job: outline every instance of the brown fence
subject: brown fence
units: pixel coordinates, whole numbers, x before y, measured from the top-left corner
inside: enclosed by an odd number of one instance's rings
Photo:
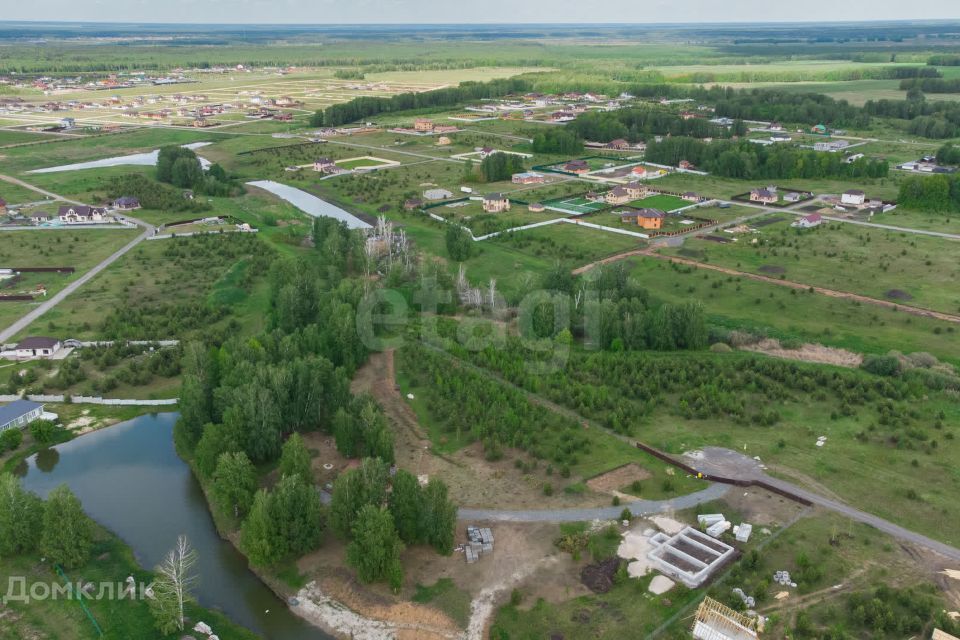
[[[45,272],[68,273],[76,272],[74,267],[6,267],[13,271],[22,273],[31,272]]]
[[[742,487],[758,487],[782,496],[806,506],[812,506],[812,502],[805,498],[789,491],[768,483],[762,480],[747,480],[702,474],[702,478],[719,483]],[[673,466],[682,470],[690,475],[697,476],[700,472],[688,465],[659,450],[639,442],[635,442],[636,447]]]
[[[30,301],[31,301],[35,298],[30,295],[0,295],[0,302]]]

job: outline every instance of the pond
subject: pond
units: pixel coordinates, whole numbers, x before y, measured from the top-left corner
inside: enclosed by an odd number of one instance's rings
[[[267,191],[286,201],[312,217],[332,217],[347,223],[348,228],[355,229],[364,229],[371,228],[371,225],[350,213],[303,190],[270,180],[251,181],[247,184]]]
[[[67,484],[82,502],[85,510],[91,517],[114,532],[132,548],[139,563],[148,569],[156,566],[174,545],[178,536],[184,533],[199,554],[197,570],[200,578],[195,595],[203,606],[223,611],[234,621],[272,640],[330,640],[330,636],[302,621],[248,569],[245,558],[217,534],[202,491],[188,466],[177,455],[173,447],[172,430],[177,417],[176,412],[143,416],[75,439],[29,457],[22,481],[25,488],[43,496],[59,484]]]
[[[28,171],[29,174],[39,174],[120,166],[156,166],[160,150],[156,149],[150,152],[124,155],[101,159]],[[198,142],[182,145],[183,147],[193,150],[212,144],[208,142]],[[200,156],[199,160],[204,169],[209,168],[211,163]]]

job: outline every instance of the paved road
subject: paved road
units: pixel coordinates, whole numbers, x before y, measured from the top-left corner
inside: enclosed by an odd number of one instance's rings
[[[154,233],[154,227],[145,222],[127,215],[123,215],[126,219],[143,228],[143,233],[106,258],[63,289],[0,332],[0,344],[4,343],[23,330],[56,305],[148,237]],[[6,176],[0,175],[0,179],[50,196],[55,199],[78,204],[84,204],[66,199],[56,194],[35,187],[17,179]]]
[[[807,490],[787,481],[768,476],[756,460],[733,450],[716,447],[706,447],[696,456],[686,456],[683,461],[704,475],[751,481],[760,481],[806,500],[815,505],[838,513],[854,520],[871,526],[900,540],[921,546],[956,561],[960,561],[960,549],[919,534],[874,515],[854,508],[846,504]],[[458,516],[462,519],[561,522],[616,518],[622,507],[607,507],[594,509],[528,510],[516,511],[473,509],[461,509]],[[729,489],[729,485],[711,484],[707,489],[666,501],[639,501],[626,505],[634,514],[655,513],[671,509],[685,509],[722,496]],[[524,394],[533,402],[633,444],[635,440],[592,423],[576,413],[515,385],[494,373],[462,360],[435,347],[425,345],[441,354],[445,354],[459,365],[483,373],[491,378]]]
[[[787,481],[767,475],[756,460],[733,450],[716,447],[706,447],[697,456],[686,456],[685,461],[698,471],[704,474],[748,480],[758,480],[803,498],[818,506],[831,510],[856,521],[869,525],[902,541],[918,545],[940,554],[952,560],[960,562],[960,549],[912,531],[869,513],[854,508],[846,504],[807,490]]]
[[[508,522],[578,522],[596,520],[618,520],[624,508],[628,508],[636,516],[641,516],[691,508],[703,503],[721,498],[730,490],[730,486],[714,483],[701,491],[667,500],[641,500],[617,506],[586,508],[530,510],[515,510],[460,508],[457,516],[461,520],[503,521]]]

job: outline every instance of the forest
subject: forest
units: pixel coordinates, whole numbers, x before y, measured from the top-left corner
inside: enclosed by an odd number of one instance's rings
[[[883,178],[889,174],[889,163],[885,160],[863,157],[851,163],[845,162],[841,154],[806,150],[784,145],[758,145],[745,140],[736,142],[720,141],[709,144],[690,138],[676,137],[648,144],[645,157],[652,162],[676,166],[682,159],[691,162],[700,169],[718,176],[743,179],[838,178]]]
[[[954,174],[948,175],[941,174],[932,176],[909,176],[901,182],[898,197],[898,204],[903,207],[909,209],[943,213],[954,213],[960,211],[960,177]],[[951,149],[949,157],[955,157],[956,150]]]
[[[731,128],[716,125],[703,118],[695,118],[685,119],[678,115],[657,108],[645,107],[616,110],[612,112],[590,111],[581,114],[565,127],[581,139],[606,143],[619,138],[634,142],[646,140],[654,135],[686,136],[696,138],[725,138],[735,135],[743,135],[746,131],[745,125],[740,121]]]

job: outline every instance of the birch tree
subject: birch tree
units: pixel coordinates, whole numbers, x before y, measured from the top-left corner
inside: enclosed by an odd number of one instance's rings
[[[164,634],[169,634],[175,631],[183,631],[185,626],[185,604],[192,599],[191,590],[196,585],[197,579],[194,569],[198,558],[197,553],[190,545],[186,536],[180,535],[175,548],[171,550],[156,569],[157,575],[153,587],[154,596],[150,604],[157,628]]]

